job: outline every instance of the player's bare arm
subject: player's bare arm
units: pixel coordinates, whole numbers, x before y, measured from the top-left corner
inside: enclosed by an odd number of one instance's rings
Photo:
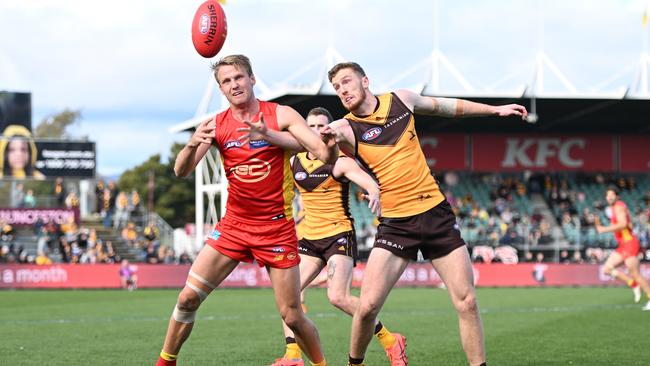
[[[368,202],[368,206],[374,215],[381,217],[380,192],[379,187],[369,174],[363,171],[353,159],[347,158],[339,158],[334,167],[332,173],[334,177],[338,178],[343,176],[359,186],[367,193],[363,195]]]
[[[176,158],[174,168],[175,176],[184,177],[189,175],[205,155],[211,146],[214,140],[214,134],[216,126],[216,122],[214,118],[210,118],[200,123],[188,142],[185,146],[179,153]]]
[[[356,145],[354,134],[351,127],[346,119],[340,119],[330,123],[322,129],[321,133],[326,133],[333,134],[336,142],[339,146],[343,152],[350,156],[353,156],[355,151],[355,143]]]
[[[614,207],[614,214],[616,215],[617,223],[607,226],[602,226],[598,217],[595,222],[595,227],[598,233],[604,233],[620,231],[628,226],[627,217],[624,207],[618,205]]]
[[[338,157],[339,152],[334,137],[322,132],[320,137],[309,128],[304,118],[296,111],[292,108],[287,106],[278,106],[277,112],[278,120],[278,125],[280,130],[287,130],[306,150],[314,155],[320,160],[328,164],[334,164]]]
[[[406,104],[409,109],[419,114],[434,115],[444,117],[456,118],[469,117],[492,116],[506,117],[509,116],[518,116],[525,120],[528,113],[525,107],[517,104],[512,104],[496,106],[473,102],[463,99],[449,98],[427,97],[418,94],[408,90],[401,89],[395,92],[401,100]]]
[[[274,145],[283,149],[295,152],[302,152],[307,150],[293,137],[293,135],[286,131],[281,131],[269,130],[265,122],[262,114],[260,112],[258,122],[243,121],[249,127],[242,127],[237,129],[238,132],[242,132],[245,134],[239,137],[239,139],[244,145],[251,140],[260,140],[262,139]]]

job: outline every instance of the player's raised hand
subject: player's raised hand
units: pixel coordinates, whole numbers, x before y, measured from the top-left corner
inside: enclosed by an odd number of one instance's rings
[[[189,147],[194,148],[203,143],[206,144],[211,144],[214,138],[214,134],[216,127],[216,122],[214,117],[202,121],[198,126],[196,130],[193,134],[188,144]]]
[[[321,138],[325,144],[329,147],[331,147],[335,144],[341,141],[341,137],[339,133],[334,129],[330,128],[332,127],[328,125],[323,127],[320,131]]]
[[[372,213],[378,217],[382,217],[381,216],[380,191],[377,189],[378,190],[369,191],[367,194],[363,194],[363,198],[367,200],[368,200],[368,206]]]
[[[528,114],[528,113],[525,107],[517,104],[509,104],[507,105],[495,106],[494,109],[496,115],[501,117],[514,116],[520,116],[524,121]]]
[[[260,111],[259,116],[259,121],[257,122],[243,121],[249,127],[242,127],[235,130],[238,132],[244,132],[244,134],[237,139],[244,144],[248,143],[251,140],[259,140],[264,139],[267,133],[268,129],[263,117],[263,115]]]

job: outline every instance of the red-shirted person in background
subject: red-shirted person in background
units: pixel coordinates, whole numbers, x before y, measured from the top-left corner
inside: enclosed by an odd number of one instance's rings
[[[324,162],[334,164],[339,154],[333,134],[324,133],[320,136],[310,130],[303,118],[292,108],[256,99],[253,89],[256,81],[248,57],[241,55],[232,55],[223,58],[213,66],[214,74],[220,89],[231,105],[227,110],[200,124],[190,140],[176,158],[175,171],[177,176],[188,176],[213,144],[219,149],[229,185],[226,214],[217,225],[190,269],[186,284],[180,293],[169,323],[165,340],[157,365],[162,366],[174,365],[182,344],[190,336],[197,310],[202,302],[235,268],[239,263],[256,261],[260,266],[266,266],[275,292],[275,300],[282,318],[295,334],[300,347],[314,365],[326,365],[316,327],[303,313],[300,302],[299,260],[294,220],[292,216],[293,182],[290,161],[291,153],[271,144],[272,137],[267,136],[267,140],[244,138],[241,129],[261,120],[268,131],[288,131],[305,149]]]
[[[618,245],[615,251],[611,253],[604,265],[604,271],[611,276],[624,282],[633,289],[635,302],[641,301],[641,290],[643,290],[648,298],[648,301],[642,310],[650,310],[650,287],[647,282],[640,274],[640,261],[638,257],[640,250],[640,245],[638,240],[632,230],[632,224],[629,210],[624,202],[619,199],[619,193],[617,188],[613,187],[609,187],[606,192],[606,200],[609,205],[611,213],[611,225],[607,226],[602,226],[597,218],[595,223],[596,229],[599,233],[613,232]],[[625,265],[629,272],[629,276],[615,268],[623,264]]]

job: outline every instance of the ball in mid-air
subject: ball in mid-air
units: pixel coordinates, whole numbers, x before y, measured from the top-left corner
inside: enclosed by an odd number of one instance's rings
[[[213,58],[221,49],[225,41],[227,34],[227,23],[225,14],[222,7],[217,0],[207,0],[200,5],[196,12],[193,20],[191,33],[193,45],[198,53],[205,58]]]

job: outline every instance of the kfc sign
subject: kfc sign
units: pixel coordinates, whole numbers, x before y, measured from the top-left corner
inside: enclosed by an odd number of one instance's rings
[[[427,164],[431,170],[435,171],[456,170],[463,170],[467,169],[466,159],[467,161],[467,139],[466,135],[458,134],[434,134],[424,133],[419,139],[422,150],[424,152]]]
[[[494,135],[473,135],[472,140],[472,157],[473,169],[477,171],[507,171],[536,170],[540,171],[551,170],[610,171],[614,169],[614,141],[612,137],[606,136],[563,136],[519,135],[506,136]]]
[[[619,161],[620,171],[625,172],[650,172],[650,135],[621,136],[619,142]]]

